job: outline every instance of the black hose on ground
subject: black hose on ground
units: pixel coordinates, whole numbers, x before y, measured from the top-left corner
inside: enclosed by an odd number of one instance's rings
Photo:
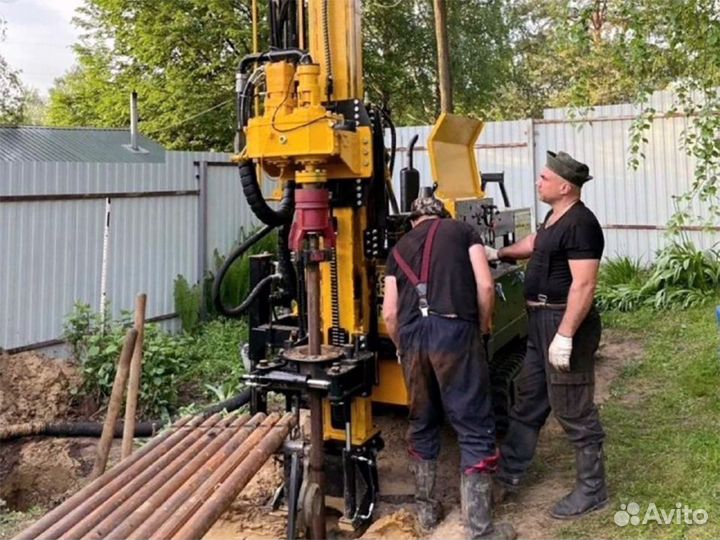
[[[29,423],[7,426],[0,429],[0,441],[6,441],[29,436],[61,437],[65,438],[76,437],[100,437],[103,429],[103,424],[98,422],[74,422],[70,423],[45,424],[35,423]],[[205,418],[224,410],[230,412],[236,410],[249,403],[251,395],[251,389],[245,389],[236,396],[227,400],[207,407],[201,410],[200,414]],[[152,437],[160,431],[165,424],[159,420],[136,423],[135,427],[134,436],[140,438]],[[115,427],[114,438],[123,438],[124,422],[118,422]]]

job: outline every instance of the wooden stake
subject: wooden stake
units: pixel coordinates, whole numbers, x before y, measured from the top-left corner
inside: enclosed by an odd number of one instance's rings
[[[132,452],[138,398],[142,369],[144,334],[144,328],[146,304],[146,294],[142,293],[137,296],[135,309],[134,328],[137,332],[137,338],[134,345],[134,349],[130,366],[125,414],[124,428],[121,452],[121,460],[129,457]]]
[[[97,447],[95,463],[90,478],[92,480],[100,476],[105,470],[107,463],[108,456],[115,430],[115,426],[122,404],[125,387],[127,381],[131,358],[138,332],[134,329],[128,329],[124,341],[123,346],[119,360],[108,407],[107,415],[105,420],[101,437]]]

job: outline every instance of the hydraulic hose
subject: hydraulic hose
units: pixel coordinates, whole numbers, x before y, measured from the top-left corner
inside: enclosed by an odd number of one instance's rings
[[[240,176],[243,192],[250,207],[256,217],[264,224],[272,227],[276,227],[288,224],[292,221],[294,209],[294,182],[288,181],[284,189],[282,199],[277,210],[273,210],[266,202],[259,185],[255,166],[252,161],[245,161],[239,167]]]
[[[33,422],[6,426],[0,429],[0,442],[28,436],[71,437],[100,437],[103,427],[102,423],[94,422],[50,423]],[[251,390],[246,388],[236,396],[222,402],[204,408],[200,413],[205,418],[223,410],[230,412],[238,409],[250,402]],[[134,436],[142,438],[151,437],[158,433],[165,424],[159,420],[137,423],[135,427]],[[123,422],[118,422],[115,427],[114,438],[123,438]]]
[[[268,225],[254,234],[234,250],[226,259],[215,278],[213,284],[212,293],[213,303],[218,312],[229,317],[240,317],[250,304],[246,300],[238,306],[233,308],[229,308],[223,304],[221,294],[221,286],[225,276],[229,269],[236,260],[243,256],[248,249],[263,238],[272,232],[275,227]]]

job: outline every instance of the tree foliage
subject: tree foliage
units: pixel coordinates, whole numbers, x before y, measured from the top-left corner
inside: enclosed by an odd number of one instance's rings
[[[234,113],[233,97],[235,69],[240,58],[251,51],[251,0],[86,0],[75,21],[85,33],[75,48],[79,66],[62,78],[51,93],[49,120],[53,125],[124,126],[129,124],[128,99],[131,91],[136,90],[140,96],[141,130],[169,147],[189,149],[228,149],[232,144]],[[366,90],[371,99],[393,110],[398,124],[431,122],[437,114],[438,106],[432,0],[409,0],[391,3],[377,0],[365,3],[364,17]],[[509,35],[502,16],[502,3],[479,0],[453,0],[448,2],[451,46],[464,52],[453,56],[456,99],[458,111],[477,113],[489,107],[504,72],[502,67],[510,58]]]
[[[16,124],[20,122],[22,116],[24,89],[22,85],[18,71],[12,69],[2,55],[0,55],[0,124]],[[0,18],[0,42],[4,41],[5,37],[5,21]]]
[[[62,78],[51,94],[49,120],[53,125],[125,126],[129,124],[129,96],[134,89],[139,95],[142,131],[171,148],[198,149],[225,149],[231,145],[234,120],[234,75],[237,61],[251,50],[250,2],[227,0],[87,0],[74,21],[84,32],[75,48],[79,66]]]

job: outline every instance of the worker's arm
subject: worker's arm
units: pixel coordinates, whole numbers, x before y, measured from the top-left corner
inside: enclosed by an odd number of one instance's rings
[[[480,324],[480,329],[483,334],[487,334],[491,332],[492,324],[492,316],[494,307],[495,297],[494,282],[486,256],[484,247],[480,244],[474,244],[469,249],[469,255],[472,266],[476,284]]]
[[[382,313],[388,334],[395,345],[399,350],[399,342],[397,330],[398,324],[397,314],[398,312],[398,294],[396,278],[392,276],[386,276],[384,280],[384,296],[382,309]]]
[[[568,372],[571,368],[571,357],[573,346],[573,336],[585,318],[591,307],[596,284],[599,265],[600,261],[595,259],[570,259],[569,263],[572,279],[572,283],[568,294],[566,310],[556,333],[548,349],[548,361],[556,370]]]
[[[558,334],[572,338],[587,315],[592,305],[597,280],[600,261],[594,259],[572,260],[568,261],[572,277],[572,283],[569,291],[565,313],[558,329]]]
[[[500,260],[508,259],[511,260],[519,260],[528,258],[533,254],[536,233],[534,233],[525,237],[519,241],[509,246],[505,247],[499,249],[497,255]]]

